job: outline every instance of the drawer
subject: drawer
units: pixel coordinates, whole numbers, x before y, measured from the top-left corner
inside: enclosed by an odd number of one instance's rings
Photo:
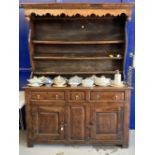
[[[52,91],[54,92],[32,92],[31,97],[32,100],[65,100],[65,92],[61,91],[55,91],[57,92]]]
[[[31,99],[34,100],[46,100],[47,96],[47,93],[45,92],[32,92],[31,95]]]
[[[95,101],[99,100],[97,101],[104,100],[116,100],[117,101],[124,100],[124,92],[105,92],[97,91],[95,92],[90,92],[90,100],[97,100]]]
[[[74,92],[70,92],[70,100],[76,101],[85,100],[86,98],[86,93],[82,91],[72,91]]]
[[[61,91],[57,92],[48,92],[48,99],[51,100],[65,100],[65,92]]]

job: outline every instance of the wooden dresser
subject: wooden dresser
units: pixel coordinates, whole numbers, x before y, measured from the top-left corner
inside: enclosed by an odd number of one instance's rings
[[[64,76],[68,78],[74,75],[78,75],[83,77],[87,77],[91,75],[104,75],[107,77],[114,78],[115,70],[120,70],[123,80],[125,79],[124,68],[126,56],[127,42],[126,23],[131,17],[133,4],[127,4],[123,3],[119,4],[112,3],[98,4],[81,4],[77,3],[73,4],[59,4],[55,3],[37,4],[21,4],[25,9],[25,15],[29,25],[29,45],[30,57],[32,68],[32,72],[31,76],[41,76],[41,75],[53,77],[60,75]],[[40,143],[63,144],[95,144],[116,145],[120,145],[124,147],[128,147],[129,129],[130,103],[130,95],[131,87],[127,85],[121,88],[111,87],[102,87],[96,86],[92,88],[87,88],[80,86],[74,88],[69,86],[62,88],[48,87],[42,86],[37,88],[26,86],[25,88],[26,108],[27,138],[28,146],[31,147],[35,144]],[[115,57],[119,54],[122,57]]]

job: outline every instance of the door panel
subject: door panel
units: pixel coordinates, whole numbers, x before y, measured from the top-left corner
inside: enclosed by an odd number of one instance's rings
[[[69,140],[74,141],[78,141],[85,140],[88,135],[88,129],[86,132],[86,127],[89,121],[89,107],[88,107],[84,105],[77,104],[75,105],[76,104],[69,106],[68,113],[68,122],[69,126],[68,130]]]
[[[39,106],[33,106],[32,108],[33,132],[34,139],[39,140],[60,140],[64,139],[64,107],[62,106],[53,107]]]
[[[96,132],[98,134],[103,134],[101,133],[110,134],[116,134],[117,122],[117,117],[116,113],[111,113],[109,112],[105,113],[101,112],[97,112],[96,115],[96,127],[97,125]]]
[[[121,140],[122,136],[123,120],[123,108],[118,106],[112,106],[111,108],[104,106],[104,107],[100,105],[96,105],[91,109],[91,113],[92,119],[91,117],[92,123],[92,125],[91,136],[93,140]]]
[[[59,115],[56,111],[56,113],[49,113],[41,112],[39,115],[39,123],[38,127],[39,133],[44,134],[49,134],[53,133],[54,134],[58,134],[59,129],[58,124]],[[52,125],[50,125],[48,124],[52,123]]]
[[[83,113],[85,113],[85,109],[82,107],[72,107],[71,110],[70,115],[71,113],[71,139],[84,139],[84,134],[85,130],[84,127],[85,129],[84,123],[85,125],[85,117],[84,119],[85,114]]]

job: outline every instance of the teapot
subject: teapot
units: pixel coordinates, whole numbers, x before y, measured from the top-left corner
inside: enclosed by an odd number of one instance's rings
[[[104,83],[105,79],[106,79],[105,76],[100,76],[102,77],[96,77],[95,79],[95,83],[96,85],[100,85],[100,84]]]
[[[87,87],[93,87],[94,86],[93,83],[94,85],[94,80],[91,78],[87,78],[83,80],[82,81],[82,86]]]
[[[55,82],[53,83],[59,86],[60,86],[64,85],[67,81],[67,79],[59,75],[60,76],[57,76],[55,77],[53,82]]]
[[[77,86],[78,85],[82,82],[82,78],[78,76],[74,76],[70,78],[69,81],[69,85],[73,86]]]
[[[100,77],[96,77],[95,80],[95,84],[99,86],[106,86],[110,84],[111,79],[109,78],[104,77],[106,76],[102,76]]]
[[[35,83],[44,83],[41,81],[43,80],[35,76],[33,78],[27,79],[28,82],[32,84]]]

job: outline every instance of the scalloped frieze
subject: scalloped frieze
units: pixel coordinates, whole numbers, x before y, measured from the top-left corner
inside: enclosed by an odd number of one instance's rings
[[[124,13],[127,17],[128,17],[129,21],[132,13],[132,10],[128,9],[26,9],[25,11],[25,15],[29,21],[30,14],[34,14],[38,16],[45,16],[46,14],[50,14],[52,16],[61,16],[63,14],[70,17],[76,16],[78,14],[83,17],[87,17],[93,15],[100,17],[108,15],[115,16],[119,16]]]

